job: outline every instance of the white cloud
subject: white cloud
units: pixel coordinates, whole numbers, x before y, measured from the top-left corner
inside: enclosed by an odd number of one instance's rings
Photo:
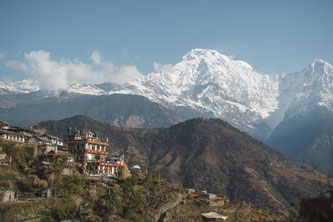
[[[59,90],[66,89],[69,81],[73,81],[93,83],[104,82],[124,83],[132,80],[141,75],[135,66],[123,66],[119,67],[114,65],[111,61],[104,61],[98,51],[93,52],[90,57],[92,63],[88,64],[84,63],[78,59],[70,60],[66,59],[54,60],[51,56],[50,52],[41,50],[37,51],[33,51],[29,53],[25,53],[25,61],[11,61],[7,63],[8,66],[22,70],[26,72],[39,81],[41,85],[41,89],[48,90]]]
[[[162,64],[164,65],[157,63],[152,64],[154,65],[154,68],[155,72],[167,73],[172,71],[173,65],[171,64]]]
[[[23,70],[32,76],[40,81],[40,85],[42,89],[46,90],[50,90],[67,89],[67,77],[68,67],[65,61],[53,61],[49,52],[41,51],[33,51],[28,54],[25,54],[25,62],[15,61],[11,61],[7,63],[8,66]]]
[[[93,51],[92,55],[90,57],[91,61],[92,60],[94,64],[100,64],[101,62],[101,56],[99,52],[97,51]]]

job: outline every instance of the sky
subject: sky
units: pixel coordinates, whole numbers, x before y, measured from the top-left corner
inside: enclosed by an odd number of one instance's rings
[[[45,83],[45,87],[54,87],[51,83],[62,76],[65,80],[84,81],[106,81],[125,82],[134,76],[156,71],[156,67],[166,67],[178,63],[186,53],[195,48],[214,49],[237,60],[242,60],[248,63],[259,73],[275,73],[300,71],[315,59],[322,59],[333,64],[333,1],[329,0],[235,0],[231,1],[219,0],[167,0],[135,1],[119,0],[115,1],[67,0],[48,1],[44,0],[0,0],[0,81],[13,81],[30,78],[36,78]],[[67,82],[57,81],[57,89]]]

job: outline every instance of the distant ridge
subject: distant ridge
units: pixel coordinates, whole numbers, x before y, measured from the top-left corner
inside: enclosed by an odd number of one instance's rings
[[[318,167],[327,172],[333,175],[333,113],[325,110],[317,110],[314,112],[307,113],[304,115],[299,115],[282,122],[273,133],[271,137],[266,143],[272,147],[288,155],[293,157],[299,161]]]
[[[48,97],[37,100],[21,102],[21,103],[14,107],[0,110],[1,116],[6,115],[6,119],[7,121],[17,125],[25,125],[47,120],[57,120],[79,114],[87,115],[101,121],[107,122],[115,126],[121,127],[142,128],[149,128],[166,127],[184,120],[185,118],[156,103],[152,102],[143,96],[115,94],[113,95],[102,95],[100,96],[75,94],[74,95],[63,92],[60,97]]]

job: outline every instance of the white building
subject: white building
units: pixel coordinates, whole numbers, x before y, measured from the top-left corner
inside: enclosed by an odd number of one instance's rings
[[[25,141],[25,139],[23,135],[9,131],[2,129],[0,129],[0,139],[8,141],[10,141],[24,143]]]

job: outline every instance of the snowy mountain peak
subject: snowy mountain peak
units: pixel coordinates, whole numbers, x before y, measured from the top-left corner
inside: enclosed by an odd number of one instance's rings
[[[315,66],[318,65],[331,65],[329,63],[321,59],[316,59],[312,61],[311,65]]]
[[[198,49],[193,49],[190,51],[184,56],[183,56],[182,60],[187,60],[187,61],[199,59],[203,59],[208,60],[214,57],[221,57],[225,59],[227,61],[229,61],[229,57],[222,54],[215,50],[207,49],[202,49],[196,48]]]
[[[27,80],[22,80],[14,82],[0,82],[0,94],[6,94],[6,92],[9,92],[17,94],[20,93],[26,93],[35,92],[40,90],[39,83],[35,80],[29,79],[25,79]]]
[[[323,60],[320,60],[318,59],[313,62],[315,63],[314,67],[318,67],[319,69],[319,67],[323,69],[324,74],[333,75],[333,66],[329,63]]]
[[[324,69],[326,67],[332,67],[332,65],[325,61],[320,59],[317,59],[313,61],[309,66],[311,66],[314,70],[317,69]]]
[[[136,81],[124,84],[104,83],[100,84],[78,83],[68,82],[67,92],[71,93],[99,95],[104,95],[117,93],[142,95],[184,116],[191,117],[203,116],[208,117],[215,117],[223,119],[240,129],[254,135],[258,138],[266,138],[274,128],[285,119],[319,106],[333,109],[333,66],[322,60],[315,60],[302,71],[288,74],[272,75],[257,73],[247,62],[235,60],[214,50],[204,49],[193,49],[184,56],[180,62],[174,65],[165,65],[155,64],[156,73],[151,73],[145,76],[139,76]],[[0,94],[13,93],[26,93],[38,91],[40,86],[35,81],[25,80],[14,83],[0,83]]]
[[[302,69],[301,73],[304,73],[305,76],[312,77],[319,77],[323,75],[333,75],[333,66],[327,62],[324,62],[326,61],[320,59],[316,59],[303,70]]]
[[[172,79],[171,83],[184,86],[188,88],[189,85],[197,85],[211,83],[227,82],[232,79],[241,79],[246,81],[250,76],[257,75],[251,66],[245,62],[241,61],[237,61],[232,59],[227,56],[222,54],[215,50],[199,49],[193,49],[182,58],[182,61],[174,66],[171,72],[163,75],[167,79]]]
[[[253,68],[247,63],[243,61],[230,59],[230,57],[222,54],[215,50],[207,49],[200,49],[196,48],[198,49],[194,49],[189,52],[182,58],[182,62],[187,62],[198,63],[205,63],[212,66],[216,65],[221,66],[221,65],[228,66],[241,66],[245,68],[253,70]]]

